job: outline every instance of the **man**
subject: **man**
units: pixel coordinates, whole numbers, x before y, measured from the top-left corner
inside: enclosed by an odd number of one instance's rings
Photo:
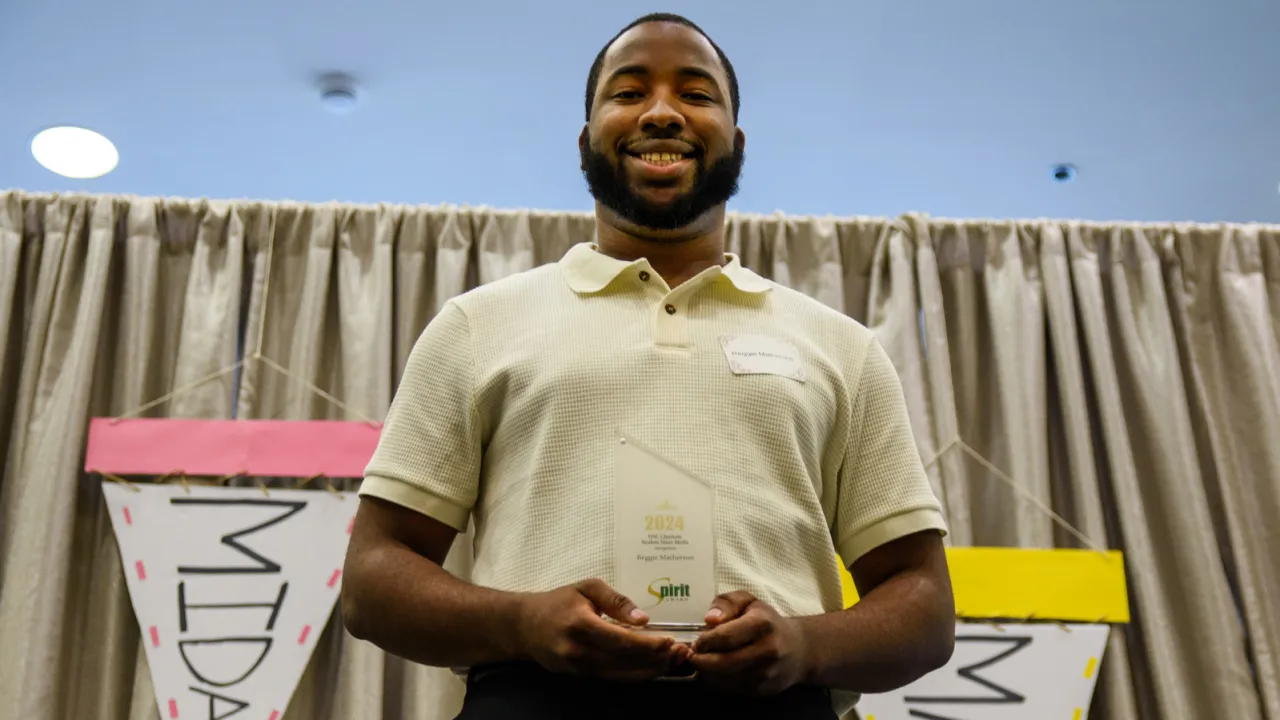
[[[342,591],[344,624],[352,634],[421,664],[471,669],[462,718],[650,717],[833,718],[863,692],[892,690],[946,663],[954,645],[954,611],[943,546],[944,523],[911,436],[901,389],[889,360],[868,329],[806,297],[758,277],[725,252],[725,203],[735,192],[743,161],[737,81],[728,58],[696,25],[675,15],[640,18],[604,46],[589,74],[585,124],[579,140],[582,168],[596,202],[597,242],[576,246],[559,262],[495,282],[450,301],[425,330],[413,351],[363,485]],[[628,627],[647,624],[648,616],[613,588],[613,451],[620,430],[712,485],[715,501],[716,599],[705,615],[707,629],[692,646]],[[794,373],[740,373],[730,367],[719,338],[746,334],[788,344],[799,357]],[[474,519],[474,584],[454,578],[441,567],[454,539]],[[850,564],[862,600],[843,610],[836,552]],[[693,680],[656,679],[693,673]]]

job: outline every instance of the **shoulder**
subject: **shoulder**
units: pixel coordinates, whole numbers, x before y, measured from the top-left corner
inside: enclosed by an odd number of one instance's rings
[[[875,333],[861,323],[845,314],[803,293],[772,281],[768,281],[772,287],[773,311],[777,319],[785,323],[814,345],[833,354],[862,357],[875,341]]]
[[[480,286],[452,298],[449,302],[459,310],[472,322],[492,322],[496,320],[507,319],[506,314],[560,298],[567,288],[561,266],[557,263],[548,263]]]

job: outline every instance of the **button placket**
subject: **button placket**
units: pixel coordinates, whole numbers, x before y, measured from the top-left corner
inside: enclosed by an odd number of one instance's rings
[[[683,348],[690,345],[687,308],[689,299],[695,289],[691,287],[681,286],[666,294],[655,309],[656,345]]]

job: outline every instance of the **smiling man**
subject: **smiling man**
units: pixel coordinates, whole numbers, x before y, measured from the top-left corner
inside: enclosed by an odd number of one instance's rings
[[[650,15],[631,24],[606,44],[590,69],[586,90],[586,125],[579,138],[582,169],[596,203],[597,241],[575,246],[561,261],[483,287],[448,302],[416,343],[365,478],[343,584],[343,618],[349,631],[403,657],[429,665],[469,669],[463,718],[835,718],[862,693],[892,690],[947,662],[954,644],[954,610],[942,541],[945,526],[912,438],[902,392],[891,362],[869,330],[813,300],[756,275],[725,252],[725,204],[736,192],[744,156],[737,80],[728,58],[695,24],[675,15]],[[638,630],[650,617],[616,589],[614,533],[615,448],[621,431],[707,483],[714,497],[715,599],[707,609],[704,631],[692,645]],[[472,521],[475,533],[473,582],[463,582],[441,568],[456,535]],[[843,610],[836,553],[848,562],[862,601]],[[775,361],[751,364],[730,357],[732,347],[771,348]]]

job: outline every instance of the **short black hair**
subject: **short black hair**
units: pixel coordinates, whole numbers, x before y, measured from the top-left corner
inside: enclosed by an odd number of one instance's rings
[[[590,69],[587,81],[585,97],[585,120],[590,121],[596,90],[605,55],[610,46],[622,35],[631,29],[639,25],[652,22],[666,22],[678,24],[688,27],[702,35],[714,48],[727,77],[734,121],[737,122],[740,106],[738,81],[733,66],[721,48],[700,27],[690,20],[682,16],[670,13],[651,13],[635,20],[622,29],[603,46],[597,55]]]

